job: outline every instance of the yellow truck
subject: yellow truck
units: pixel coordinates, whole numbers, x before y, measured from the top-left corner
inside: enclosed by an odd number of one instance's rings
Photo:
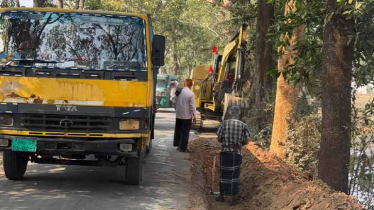
[[[18,180],[23,178],[29,161],[41,164],[60,164],[98,166],[113,166],[126,165],[124,179],[129,184],[141,184],[143,173],[143,164],[146,153],[150,150],[154,131],[155,109],[155,90],[158,67],[164,65],[165,37],[153,34],[153,29],[150,17],[142,14],[136,14],[96,11],[83,11],[41,8],[2,8],[0,12],[0,60],[0,149],[3,153],[3,157],[5,176],[11,180]]]
[[[248,25],[242,25],[240,29],[225,47],[222,55],[214,54],[211,69],[212,72],[208,74],[209,66],[204,65],[193,68],[191,72],[191,78],[194,84],[192,90],[194,91],[196,99],[197,107],[215,112],[222,112],[225,116],[225,111],[233,102],[241,107],[247,106],[248,102],[246,98],[246,94],[242,92],[243,83],[245,82],[244,75],[246,40],[246,33],[248,29]]]

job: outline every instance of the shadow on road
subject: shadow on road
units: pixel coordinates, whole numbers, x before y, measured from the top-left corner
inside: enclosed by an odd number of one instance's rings
[[[175,109],[173,108],[168,108],[166,109],[159,109],[158,108],[157,113],[175,113]]]
[[[21,210],[28,209],[43,210],[66,209],[83,209],[98,210],[107,209],[114,210],[165,209],[189,209],[189,203],[190,184],[191,180],[190,173],[189,153],[179,153],[172,145],[172,138],[174,129],[175,115],[169,111],[164,113],[158,113],[156,123],[155,138],[153,142],[153,148],[150,155],[146,159],[143,182],[139,186],[125,185],[125,167],[100,167],[78,166],[46,165],[30,164],[26,173],[24,180],[15,182],[7,180],[4,176],[0,174],[0,210]]]

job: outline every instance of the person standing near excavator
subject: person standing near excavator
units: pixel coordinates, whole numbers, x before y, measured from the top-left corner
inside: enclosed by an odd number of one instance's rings
[[[232,195],[231,205],[235,205],[238,201],[237,196],[239,193],[239,185],[240,169],[242,161],[242,157],[241,152],[242,146],[248,144],[250,135],[248,127],[245,123],[239,120],[238,119],[240,115],[240,108],[236,106],[232,106],[228,111],[230,119],[223,121],[217,131],[218,141],[222,144],[220,156],[220,172],[221,176],[220,183],[220,195],[215,200],[223,202],[225,201],[224,195]]]
[[[192,120],[195,124],[196,120],[196,114],[195,95],[191,90],[192,84],[192,80],[187,78],[184,82],[184,87],[177,97],[176,102],[176,121],[173,146],[177,146],[180,152],[186,152],[187,150],[189,135],[190,130],[192,125]]]

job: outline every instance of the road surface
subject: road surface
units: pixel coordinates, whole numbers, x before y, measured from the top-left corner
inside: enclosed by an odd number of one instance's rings
[[[123,184],[125,167],[115,167],[117,168],[103,167],[71,166],[29,164],[24,180],[15,182],[9,181],[1,174],[0,177],[0,210],[61,210],[100,210],[149,209],[153,210],[170,209],[188,209],[189,205],[190,167],[188,159],[189,153],[179,153],[172,145],[172,141],[175,119],[175,114],[173,109],[164,109],[157,113],[155,137],[151,154],[147,158],[145,165],[143,183],[139,186],[132,186]],[[192,131],[190,138],[195,138]]]

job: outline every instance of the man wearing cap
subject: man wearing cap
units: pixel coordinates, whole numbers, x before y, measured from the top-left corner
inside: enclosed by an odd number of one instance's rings
[[[220,183],[220,195],[215,199],[218,201],[224,202],[225,200],[224,196],[227,195],[232,196],[231,205],[235,205],[237,202],[237,196],[239,193],[239,184],[240,168],[242,160],[241,150],[242,146],[248,144],[250,135],[247,125],[243,122],[238,119],[240,115],[240,109],[236,106],[232,106],[228,111],[229,117],[230,119],[223,121],[217,131],[218,141],[222,144],[220,156],[220,165],[221,163],[220,172],[221,176]]]
[[[196,115],[195,94],[191,91],[192,83],[192,79],[186,79],[184,83],[184,87],[177,97],[176,102],[176,121],[173,146],[177,146],[180,152],[186,152],[187,150],[189,136],[190,128],[191,130],[192,121],[196,122]]]

